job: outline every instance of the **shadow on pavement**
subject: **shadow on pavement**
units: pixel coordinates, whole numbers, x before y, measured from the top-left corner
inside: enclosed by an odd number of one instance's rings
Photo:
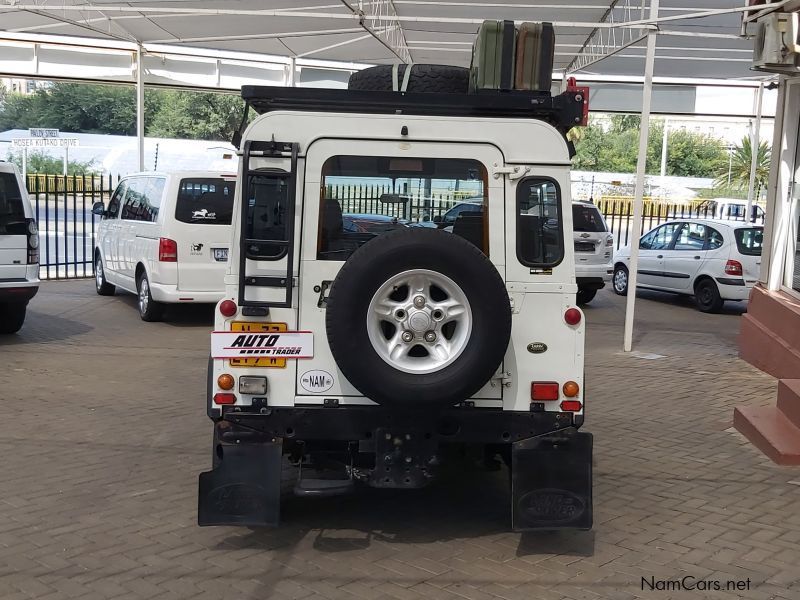
[[[92,331],[94,327],[84,322],[60,317],[35,310],[29,304],[23,328],[16,334],[0,336],[0,346],[23,345],[29,343],[36,343],[66,340]]]
[[[166,306],[163,317],[162,323],[169,326],[180,327],[195,327],[201,325],[206,325],[213,328],[215,304],[188,304],[170,304]],[[116,296],[134,311],[138,311],[136,296],[125,292],[120,293],[118,292]]]

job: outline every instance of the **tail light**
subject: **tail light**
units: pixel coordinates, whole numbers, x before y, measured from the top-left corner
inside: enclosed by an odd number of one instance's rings
[[[39,243],[38,228],[34,219],[30,219],[28,222],[27,235],[27,264],[39,264]]]
[[[734,260],[728,260],[725,266],[725,273],[729,275],[739,276],[743,276],[743,268],[742,264],[738,261]]]
[[[559,384],[555,382],[531,382],[531,400],[536,401],[553,401],[559,399]]]
[[[567,309],[563,317],[568,325],[574,326],[578,325],[581,321],[582,317],[580,310],[574,307]]]
[[[167,238],[159,238],[159,262],[177,262],[177,244],[174,240]]]
[[[237,311],[237,306],[235,302],[229,299],[227,299],[220,303],[219,308],[221,314],[226,317],[231,317],[235,315]]]
[[[613,246],[614,239],[613,236],[609,235],[606,240],[605,246],[608,248]]]
[[[213,398],[215,404],[220,405],[228,405],[236,403],[236,396],[231,393],[216,393]]]
[[[577,400],[566,400],[560,403],[560,407],[562,411],[567,412],[579,412],[582,408],[582,403]]]

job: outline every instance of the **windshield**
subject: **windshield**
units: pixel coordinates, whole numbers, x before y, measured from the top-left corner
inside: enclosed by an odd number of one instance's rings
[[[597,208],[592,206],[572,205],[573,223],[573,230],[576,232],[606,232],[607,230],[605,223]]]
[[[24,234],[26,229],[24,209],[21,195],[16,176],[12,173],[0,173],[0,234]]]
[[[761,256],[763,243],[763,228],[741,228],[735,230],[735,238],[739,253],[748,256]]]
[[[218,178],[187,178],[181,180],[176,204],[175,217],[178,221],[194,224],[230,225],[232,216],[235,185],[235,181]]]

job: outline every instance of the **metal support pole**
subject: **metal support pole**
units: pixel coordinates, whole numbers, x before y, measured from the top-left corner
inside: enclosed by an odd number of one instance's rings
[[[662,192],[661,196],[664,197],[665,181],[667,166],[669,127],[669,122],[668,118],[664,118],[663,125],[662,148],[661,158],[660,179],[661,190]]]
[[[63,175],[66,177],[68,174],[69,151],[68,146],[67,145],[64,148],[63,171]],[[66,187],[66,183],[65,181],[65,185]]]
[[[657,32],[650,29],[647,38],[647,45],[645,67],[645,74],[637,166],[633,218],[633,226],[630,257],[624,333],[624,352],[631,352],[632,345],[639,252],[639,241],[642,231],[643,196],[649,132],[651,103]],[[659,0],[652,0],[650,6],[650,19],[657,19],[659,10]]]
[[[143,56],[142,46],[138,45],[136,53],[136,112],[137,134],[138,158],[138,165],[139,171],[145,171],[144,150],[144,136],[145,132],[144,113],[144,79]]]
[[[749,179],[748,195],[745,216],[745,221],[749,222],[753,221],[752,214],[752,208],[754,201],[758,201],[755,197],[756,177],[760,146],[760,130],[762,117],[764,84],[762,81],[759,85],[756,100],[756,120],[751,136],[751,161]]]
[[[296,57],[293,56],[289,58],[289,63],[287,67],[287,87],[296,87]]]
[[[23,147],[22,164],[22,170],[23,178],[27,186],[27,166],[28,152],[27,147]]]

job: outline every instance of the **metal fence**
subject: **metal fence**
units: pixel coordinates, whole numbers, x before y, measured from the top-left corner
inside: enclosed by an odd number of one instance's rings
[[[91,210],[93,203],[99,201],[107,202],[110,194],[119,178],[111,176],[28,174],[26,183],[39,229],[40,241],[40,277],[44,279],[60,279],[93,276],[93,253],[97,219]]]
[[[120,176],[60,175],[28,174],[27,184],[40,232],[40,274],[42,278],[57,279],[94,276],[93,254],[98,218],[90,211],[93,203],[99,201],[106,203]],[[388,187],[372,186],[339,185],[326,187],[326,197],[339,200],[344,213],[362,213],[388,216],[411,221],[432,221],[474,194],[469,192],[449,191],[426,193],[405,193],[393,198],[385,195],[392,193]],[[712,218],[713,210],[699,201],[676,203],[647,199],[644,204],[642,231],[646,231],[667,220],[683,218]],[[633,211],[631,198],[614,197],[598,199],[596,203],[614,236],[616,250],[628,244],[632,230]],[[757,224],[764,224],[762,217]]]

